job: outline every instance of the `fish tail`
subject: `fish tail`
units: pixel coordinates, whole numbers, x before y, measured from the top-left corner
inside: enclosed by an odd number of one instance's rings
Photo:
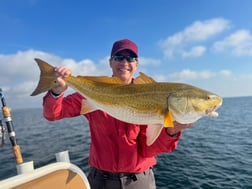
[[[55,74],[54,67],[44,61],[40,59],[35,58],[35,60],[37,63],[39,67],[41,72],[40,73],[40,78],[37,86],[35,90],[32,92],[31,96],[35,96],[39,94],[47,91],[56,86],[57,86],[57,75]]]

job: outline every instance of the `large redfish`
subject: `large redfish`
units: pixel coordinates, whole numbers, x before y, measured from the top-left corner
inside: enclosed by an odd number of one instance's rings
[[[163,127],[173,127],[173,120],[183,124],[195,122],[203,116],[218,116],[218,113],[214,111],[222,104],[222,97],[202,89],[187,84],[179,83],[156,82],[151,78],[140,72],[140,76],[135,79],[133,84],[125,84],[120,79],[115,77],[95,76],[69,76],[63,78],[67,84],[85,97],[82,108],[81,114],[83,114],[97,110],[101,110],[122,121],[134,124],[143,124],[147,125],[147,145],[151,145],[159,135]],[[56,81],[57,77],[54,70],[54,67],[39,59],[35,59],[41,71],[39,83],[37,87],[31,95],[34,96],[46,91],[58,85]]]

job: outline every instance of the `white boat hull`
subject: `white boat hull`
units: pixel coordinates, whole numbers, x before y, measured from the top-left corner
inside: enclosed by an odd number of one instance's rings
[[[90,189],[89,183],[85,174],[80,168],[68,162],[56,162],[58,163],[53,163],[31,171],[0,181],[0,189],[27,189],[29,188],[34,189],[43,189],[47,188],[60,189]]]

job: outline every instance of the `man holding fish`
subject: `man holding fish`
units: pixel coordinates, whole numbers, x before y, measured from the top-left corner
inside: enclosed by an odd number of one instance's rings
[[[114,105],[108,105],[108,103],[101,103],[99,98],[106,99],[109,94],[101,91],[95,100],[95,94],[89,95],[89,90],[82,92],[75,83],[80,81],[78,76],[71,82],[72,74],[71,70],[61,66],[53,67],[54,76],[57,75],[53,86],[49,87],[45,87],[40,91],[34,91],[32,95],[36,95],[46,90],[49,90],[43,99],[43,108],[44,117],[51,121],[58,120],[63,118],[79,116],[83,114],[88,119],[91,134],[90,155],[89,160],[90,170],[88,178],[92,189],[156,189],[155,180],[152,169],[156,162],[155,156],[161,153],[172,152],[176,147],[182,130],[191,127],[195,121],[205,114],[212,116],[216,115],[215,111],[221,103],[221,99],[212,94],[207,94],[209,97],[205,100],[214,100],[215,105],[209,105],[205,108],[203,113],[185,113],[183,117],[185,117],[189,114],[193,116],[193,119],[186,119],[179,117],[182,111],[175,111],[176,104],[172,105],[173,99],[180,99],[179,95],[174,96],[174,92],[167,96],[164,104],[164,108],[159,109],[152,106],[155,110],[155,121],[147,120],[154,113],[150,111],[143,119],[138,119],[143,113],[134,113],[134,106],[138,106],[136,101],[131,101],[134,95],[138,95],[138,89],[133,88],[132,86],[140,87],[151,84],[157,84],[154,80],[144,75],[134,79],[133,76],[138,66],[138,47],[134,42],[127,39],[123,39],[115,42],[113,45],[109,62],[113,75],[112,79],[103,77],[81,77],[79,78],[98,86],[109,83],[109,86],[116,86],[120,87],[120,91],[133,91],[128,94],[124,93],[114,97]],[[64,92],[68,86],[72,87],[78,91],[64,98]],[[125,111],[124,105],[119,103],[125,99],[125,104],[131,104],[129,110]],[[187,97],[187,104],[190,104],[189,97]],[[43,61],[37,59],[38,64]],[[121,105],[113,109],[117,104]],[[117,103],[116,99],[121,99]],[[92,88],[95,92],[96,87]],[[108,86],[103,89],[107,90]],[[190,109],[189,105],[186,109]],[[218,102],[216,104],[216,97]]]

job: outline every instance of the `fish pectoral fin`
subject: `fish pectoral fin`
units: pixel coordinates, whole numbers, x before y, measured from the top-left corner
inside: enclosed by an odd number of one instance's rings
[[[147,135],[146,142],[147,146],[149,146],[153,144],[160,134],[163,127],[163,125],[161,124],[150,124],[152,125],[147,125],[146,137]]]
[[[83,99],[82,102],[82,104],[80,114],[86,114],[94,111],[98,109],[91,103],[87,99]]]
[[[171,112],[169,111],[167,111],[164,116],[164,127],[174,127],[173,121],[173,117]]]

